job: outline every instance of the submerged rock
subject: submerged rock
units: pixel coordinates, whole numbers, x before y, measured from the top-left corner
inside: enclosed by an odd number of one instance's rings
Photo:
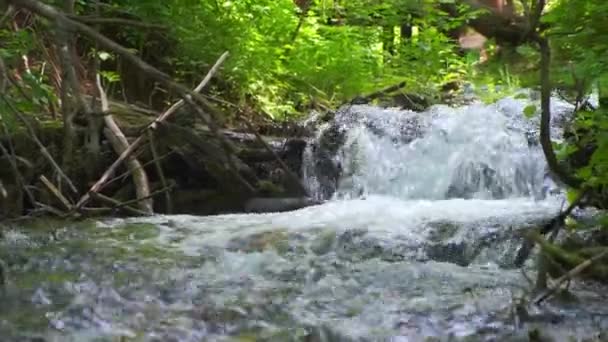
[[[249,199],[245,204],[245,212],[250,213],[263,213],[280,212],[291,211],[322,203],[323,202],[306,197],[284,198],[258,198]]]

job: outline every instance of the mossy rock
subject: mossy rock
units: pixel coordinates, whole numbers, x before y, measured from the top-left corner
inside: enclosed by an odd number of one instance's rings
[[[310,249],[317,255],[323,255],[328,253],[336,243],[337,236],[337,232],[332,229],[326,229],[321,231],[310,244]]]
[[[260,180],[257,184],[258,193],[261,195],[268,196],[280,196],[280,195],[285,193],[285,192],[284,188],[278,185],[277,185],[270,181],[264,180]]]
[[[456,224],[451,222],[443,221],[437,222],[431,222],[427,225],[432,229],[429,233],[429,239],[434,242],[438,242],[447,240],[453,237],[457,232],[460,227]]]

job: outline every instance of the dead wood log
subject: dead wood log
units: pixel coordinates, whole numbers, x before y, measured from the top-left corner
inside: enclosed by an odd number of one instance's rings
[[[152,201],[149,197],[150,193],[150,189],[147,175],[140,162],[132,156],[127,157],[127,165],[132,175],[133,181],[135,185],[136,196],[138,199],[142,199],[138,204],[140,210],[149,214],[153,214],[153,206]],[[104,129],[104,134],[112,145],[116,153],[120,155],[129,148],[129,144],[127,139],[118,126],[111,115],[104,115],[104,121],[106,125],[106,129]],[[97,75],[97,85],[102,106],[102,113],[108,113],[109,107],[106,94],[101,84],[101,79],[99,75]],[[143,201],[143,198],[149,198],[149,199]]]
[[[555,285],[549,288],[534,299],[533,302],[538,305],[551,296],[557,292],[562,284],[572,279],[594,264],[596,262],[608,256],[608,248],[603,251],[597,254],[591,258],[581,263],[577,266],[556,280]]]
[[[60,201],[67,211],[71,211],[72,207],[72,204],[65,197],[58,188],[43,175],[42,174],[39,178],[42,182],[53,195]]]
[[[538,232],[541,235],[545,235],[555,231],[559,229],[563,225],[565,220],[572,212],[572,211],[578,207],[585,197],[586,191],[580,194],[575,200],[571,202],[569,206],[555,217],[543,225]],[[528,258],[534,246],[534,241],[531,239],[525,239],[522,246],[519,250],[514,262],[516,267],[521,267],[525,262]]]
[[[99,200],[107,203],[113,207],[121,208],[133,215],[140,216],[146,216],[150,215],[148,213],[124,204],[123,203],[112,198],[99,193],[91,193],[91,196]]]
[[[276,153],[253,127],[253,125],[246,118],[242,118],[250,131],[254,133],[257,139],[267,151],[272,154],[280,166],[291,181],[297,188],[299,195],[308,196],[308,192],[305,186],[301,182],[299,178],[286,164],[277,153]]]
[[[253,188],[248,181],[257,182],[257,178],[252,170],[241,160],[235,155],[226,156],[222,150],[220,144],[214,136],[201,137],[198,133],[192,129],[175,124],[164,122],[158,126],[158,132],[162,135],[163,139],[175,145],[182,145],[187,144],[191,146],[198,152],[205,157],[206,168],[218,182],[222,183],[227,187],[234,188],[236,183],[241,185],[239,192],[254,192]],[[226,160],[226,157],[230,158],[230,166]]]

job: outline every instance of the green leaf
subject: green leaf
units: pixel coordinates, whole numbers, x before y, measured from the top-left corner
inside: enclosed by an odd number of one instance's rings
[[[580,195],[580,191],[576,189],[570,189],[566,192],[566,196],[569,203],[571,203],[575,201],[579,196]]]
[[[98,56],[102,61],[106,61],[112,58],[112,55],[109,53],[105,51],[100,51],[99,53],[98,51]]]
[[[524,108],[523,113],[526,118],[531,118],[536,114],[537,110],[537,109],[536,105],[529,105]]]

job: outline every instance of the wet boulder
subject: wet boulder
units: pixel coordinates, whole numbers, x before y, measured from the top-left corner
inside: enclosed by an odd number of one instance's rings
[[[250,199],[245,203],[244,210],[248,213],[263,213],[280,212],[291,211],[314,205],[323,203],[320,201],[305,197],[275,198],[268,198],[256,197]]]

